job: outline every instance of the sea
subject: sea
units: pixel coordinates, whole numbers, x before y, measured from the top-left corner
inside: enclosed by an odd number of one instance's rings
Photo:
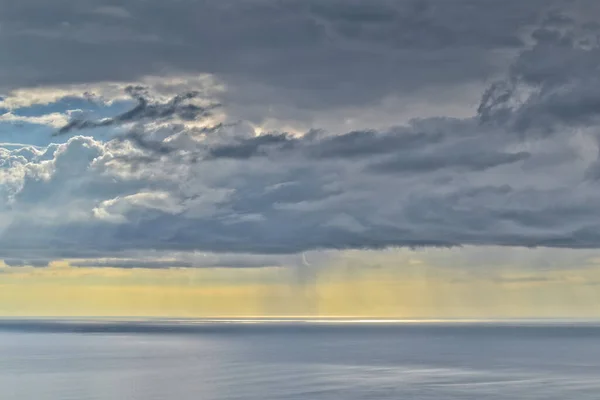
[[[0,320],[0,400],[210,400],[214,399],[275,400],[361,399],[478,400],[520,399],[561,400],[600,400],[600,324],[595,322],[551,321],[458,321],[389,321],[159,320],[5,320]]]

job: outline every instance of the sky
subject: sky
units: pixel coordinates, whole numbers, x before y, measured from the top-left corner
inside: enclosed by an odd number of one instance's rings
[[[210,1],[0,0],[0,261],[0,316],[166,316],[170,317],[293,316],[362,316],[406,318],[600,317],[600,4],[594,0],[238,0]]]

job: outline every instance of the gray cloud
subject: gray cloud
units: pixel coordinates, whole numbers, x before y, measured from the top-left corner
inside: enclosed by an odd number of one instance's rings
[[[135,269],[180,268],[190,268],[194,266],[193,263],[176,260],[136,260],[119,259],[115,260],[103,260],[79,261],[71,262],[70,265],[74,267],[85,268],[92,267],[90,268],[110,267],[114,268]]]
[[[414,150],[444,141],[446,133],[426,131],[419,131],[419,129],[425,130],[435,121],[417,121],[410,127],[396,127],[385,132],[371,131],[354,131],[334,136],[324,135],[318,131],[310,131],[299,139],[284,133],[268,133],[255,137],[242,139],[230,144],[219,144],[209,149],[210,157],[214,159],[219,158],[244,159],[259,156],[264,156],[272,152],[282,152],[301,151],[308,157],[317,159],[340,158],[361,158],[398,152]],[[448,125],[453,124],[448,119]],[[461,132],[455,132],[456,136]]]
[[[551,4],[546,0],[506,1],[501,4],[493,0],[426,1],[352,0],[295,0],[283,2],[252,0],[240,4],[232,2],[180,1],[168,5],[158,0],[140,2],[88,1],[75,4],[69,0],[54,1],[50,4],[40,0],[2,1],[0,51],[12,57],[0,59],[0,86],[7,90],[18,87],[113,81],[136,81],[147,75],[212,73],[224,82],[228,89],[223,99],[239,118],[260,122],[270,113],[280,119],[298,119],[310,113],[352,106],[360,107],[375,104],[387,96],[410,97],[426,88],[442,91],[444,87],[486,80],[501,71],[505,63],[498,53],[515,51],[524,47],[523,36]]]
[[[572,248],[600,248],[600,189],[592,178],[598,175],[597,66],[600,62],[599,44],[591,39],[596,29],[580,21],[577,12],[554,12],[528,35],[508,29],[524,29],[536,20],[535,2],[503,3],[504,10],[494,2],[474,2],[472,9],[442,1],[425,4],[385,1],[247,3],[238,7],[225,3],[203,5],[202,23],[191,26],[181,6],[164,7],[165,22],[153,19],[165,40],[185,39],[198,32],[210,33],[217,15],[239,22],[212,42],[187,44],[191,54],[175,59],[183,71],[199,59],[194,46],[204,46],[199,69],[217,73],[226,84],[224,109],[231,119],[245,114],[240,105],[255,95],[257,104],[271,106],[276,117],[302,109],[325,113],[351,103],[364,105],[391,92],[409,96],[414,85],[440,88],[482,78],[496,69],[480,63],[503,49],[514,54],[504,77],[489,84],[468,116],[416,118],[397,127],[329,133],[315,128],[303,135],[283,130],[260,132],[246,121],[199,128],[170,119],[205,120],[205,109],[184,107],[185,96],[165,101],[152,100],[155,86],[139,96],[137,108],[106,121],[85,121],[69,126],[66,131],[136,122],[133,130],[107,141],[79,136],[38,150],[6,149],[0,152],[1,178],[0,256],[10,259],[121,259],[120,267],[144,265],[145,259],[123,260],[123,253],[201,252],[282,255],[325,249],[483,245]],[[131,17],[101,14],[112,21],[137,21],[159,5],[149,2],[147,11],[123,4]],[[249,86],[277,88],[274,92],[244,91]],[[176,258],[177,265],[196,266],[196,260]],[[167,16],[180,16],[180,26],[169,26]],[[200,265],[244,265],[219,260]],[[269,107],[262,109],[264,119],[271,116]],[[261,30],[253,25],[267,20]],[[157,261],[147,267],[166,266]]]
[[[520,54],[511,67],[507,78],[491,85],[484,94],[478,110],[480,120],[484,123],[493,123],[508,124],[512,131],[548,134],[571,127],[584,127],[597,124],[600,116],[600,97],[597,89],[600,82],[598,75],[598,60],[600,60],[600,25],[587,23],[579,24],[568,18],[560,19],[557,27],[556,16],[545,21],[540,28],[534,30],[532,34],[534,45]]]
[[[244,138],[233,144],[223,144],[215,146],[209,150],[209,157],[213,159],[223,158],[240,159],[246,159],[257,156],[266,155],[267,149],[272,148],[276,148],[280,150],[291,149],[297,140],[285,134],[266,134],[251,138]]]
[[[5,259],[3,260],[6,265],[10,267],[22,267],[26,266],[39,267],[47,267],[49,264],[51,260],[32,260],[12,259]]]
[[[78,118],[71,121],[56,132],[56,136],[74,131],[103,127],[114,126],[130,123],[145,121],[151,121],[158,122],[178,118],[185,121],[193,121],[200,118],[204,118],[211,115],[211,110],[219,106],[215,104],[205,107],[187,102],[200,96],[199,92],[192,91],[178,95],[164,103],[154,101],[152,103],[148,96],[147,89],[139,86],[130,86],[124,89],[131,97],[137,101],[137,105],[130,110],[111,118],[107,118],[99,120],[90,120]],[[136,139],[136,135],[131,135],[131,139]]]
[[[470,152],[463,154],[442,155],[438,154],[419,156],[407,156],[405,155],[371,165],[370,169],[376,172],[391,173],[414,172],[425,172],[443,169],[474,170],[483,170],[524,160],[530,157],[530,154],[526,152],[512,153],[498,153],[494,152],[482,153],[477,153]]]
[[[480,132],[475,131],[473,121],[432,120],[426,121],[417,121],[410,126],[392,129],[386,132],[366,131],[356,131],[341,135],[321,137],[309,133],[301,138],[295,138],[285,134],[266,134],[251,138],[244,138],[233,144],[219,145],[208,150],[208,160],[223,159],[232,159],[245,160],[254,157],[276,156],[285,157],[300,156],[315,160],[354,159],[358,162],[362,159],[374,159],[384,156],[381,160],[372,163],[366,168],[372,172],[387,173],[424,173],[439,170],[482,170],[529,159],[530,153],[523,151],[511,153],[498,150],[490,150],[480,138]]]
[[[167,259],[123,258],[106,259],[74,260],[70,262],[70,266],[83,268],[91,267],[135,268],[147,269],[166,268],[250,268],[273,267],[292,267],[301,265],[302,259],[300,255],[267,255],[245,254],[205,254],[176,254],[174,258]],[[322,255],[319,259],[324,259]]]

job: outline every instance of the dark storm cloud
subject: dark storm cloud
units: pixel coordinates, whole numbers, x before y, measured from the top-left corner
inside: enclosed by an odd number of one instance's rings
[[[252,106],[274,106],[284,114],[283,105],[315,110],[371,103],[389,95],[449,84],[454,85],[485,79],[498,71],[494,56],[495,52],[522,48],[522,35],[550,5],[544,0],[498,2],[494,0],[425,1],[353,0],[295,0],[283,2],[252,0],[242,2],[226,1],[179,1],[166,3],[158,0],[120,2],[59,0],[50,2],[40,0],[2,1],[0,52],[11,55],[0,60],[0,86],[7,89],[28,86],[115,81],[134,81],[144,76],[168,73],[211,73],[224,81],[229,89],[224,99],[237,109],[241,117],[256,119],[264,118]]]
[[[135,130],[107,142],[78,136],[56,147],[48,157],[35,154],[8,164],[0,192],[9,217],[0,219],[0,256],[12,259],[117,257],[124,252],[214,252],[252,254],[289,254],[318,249],[338,249],[480,245],[598,248],[600,244],[600,189],[592,178],[598,175],[598,68],[600,57],[597,28],[576,19],[588,13],[553,13],[534,28],[539,2],[353,1],[322,2],[180,2],[168,7],[149,1],[145,10],[128,3],[126,12],[101,12],[102,18],[118,23],[138,24],[160,7],[164,20],[150,18],[146,28],[165,33],[159,38],[173,41],[171,57],[163,58],[182,70],[192,67],[216,73],[227,82],[229,100],[273,105],[274,111],[261,114],[266,119],[289,105],[327,112],[344,104],[365,104],[388,93],[410,96],[412,88],[427,86],[437,88],[479,79],[494,70],[487,63],[498,49],[514,52],[505,74],[488,85],[469,117],[453,118],[445,116],[415,119],[395,128],[356,130],[334,135],[316,129],[302,135],[280,131],[260,134],[240,125],[199,128],[169,122],[172,116],[204,119],[203,110],[182,108],[184,101],[149,102],[145,93],[134,110],[112,119],[114,125],[135,120]],[[242,90],[249,83],[270,86],[274,91]],[[90,121],[66,130],[93,127],[103,121]],[[137,43],[142,71],[146,45]],[[129,168],[134,157],[144,157],[139,169]],[[6,160],[18,160],[8,149],[0,154]],[[49,32],[37,29],[36,40]],[[176,54],[182,44],[190,53]],[[167,122],[167,127],[156,128],[156,121]],[[126,49],[129,42],[109,45]],[[515,32],[528,26],[530,35]]]
[[[538,132],[549,134],[566,128],[591,126],[598,123],[600,116],[599,68],[600,54],[600,25],[596,23],[578,24],[568,18],[561,19],[559,24],[555,22],[556,15],[554,19],[547,19],[540,28],[535,29],[531,35],[535,45],[519,54],[511,67],[507,78],[491,85],[485,92],[478,110],[478,115],[483,123],[509,124],[511,129],[516,132]]]

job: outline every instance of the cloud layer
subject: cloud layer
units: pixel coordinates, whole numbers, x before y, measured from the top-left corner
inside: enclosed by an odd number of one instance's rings
[[[217,2],[184,0],[166,4],[160,0],[122,1],[87,0],[83,2],[24,0],[16,4],[10,0],[2,0],[0,51],[11,56],[0,59],[0,91],[27,87],[73,85],[94,82],[135,82],[149,75],[186,75],[213,74],[229,88],[222,99],[239,118],[259,124],[267,119],[290,120],[304,128],[314,121],[335,125],[327,112],[343,112],[345,119],[353,111],[376,105],[389,98],[397,102],[386,117],[394,116],[403,107],[410,114],[410,104],[425,92],[439,92],[488,79],[502,70],[509,54],[522,48],[527,31],[553,3],[566,4],[571,2],[539,0],[498,2],[493,0],[447,2],[443,1],[337,0],[295,0],[283,2],[250,0],[240,4],[230,1]]]
[[[495,2],[477,2],[470,8],[446,2],[292,2],[281,4],[253,1],[241,6],[204,4],[194,16],[207,23],[192,23],[181,13],[194,7],[186,1],[165,9],[151,1],[140,7],[134,2],[125,6],[75,8],[68,26],[42,18],[30,9],[8,6],[10,43],[48,44],[69,43],[70,49],[93,48],[106,52],[97,65],[45,69],[27,62],[28,49],[15,58],[25,66],[19,76],[7,62],[0,63],[0,72],[14,76],[21,89],[7,86],[4,102],[12,120],[27,107],[59,105],[65,98],[90,98],[90,92],[77,92],[84,81],[96,87],[94,95],[103,105],[133,97],[132,109],[99,120],[78,114],[58,130],[66,142],[41,146],[5,146],[0,149],[0,256],[19,266],[20,260],[109,259],[125,267],[136,265],[161,266],[161,261],[130,260],[133,254],[157,252],[178,267],[192,265],[183,256],[172,260],[168,255],[201,252],[280,255],[327,249],[478,245],[600,248],[600,210],[598,126],[600,122],[600,29],[583,19],[594,4],[582,1],[561,12],[551,10],[540,16],[537,2],[510,2],[501,11]],[[318,126],[301,133],[283,129],[286,121],[301,119],[305,115],[324,115],[346,107],[368,107],[389,95],[410,99],[429,87],[445,94],[454,85],[469,84],[498,74],[501,66],[506,71],[480,90],[478,103],[464,117],[441,113],[378,129],[350,129],[334,134]],[[174,70],[209,74],[212,89],[223,83],[222,90],[204,90],[207,80],[194,84],[167,78],[150,82],[143,76],[153,73],[151,49],[161,49]],[[194,41],[190,38],[217,32],[216,16],[239,22],[212,41]],[[75,84],[54,97],[38,88],[27,88],[37,75],[45,85]],[[128,45],[136,47],[137,69],[123,70],[118,64],[131,57]],[[161,11],[180,21],[177,27],[164,25],[151,13]],[[282,129],[265,131],[258,126],[274,114]],[[117,85],[126,95],[102,81],[144,81],[146,86]],[[251,21],[268,21],[263,31],[281,34],[268,37]],[[106,26],[122,26],[108,36],[103,33]],[[52,112],[31,117],[50,121]],[[108,129],[108,138],[96,135],[97,129]],[[122,34],[129,40],[117,43],[113,35]],[[220,115],[210,105],[223,103]],[[94,17],[104,25],[90,25]],[[115,64],[115,54],[126,56]],[[52,4],[60,10],[67,2]]]

